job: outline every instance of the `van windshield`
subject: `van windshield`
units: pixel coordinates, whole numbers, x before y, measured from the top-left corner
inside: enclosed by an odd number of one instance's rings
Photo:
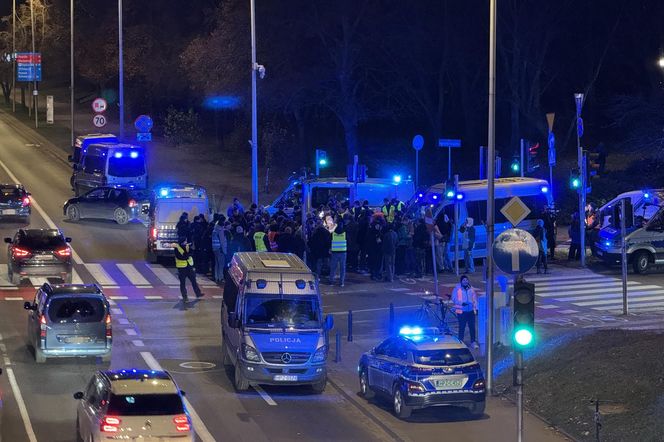
[[[117,158],[115,156],[111,156],[108,161],[108,172],[109,176],[120,177],[137,177],[145,174],[145,166],[144,159],[141,155],[136,158],[132,158],[128,156]]]
[[[245,304],[245,324],[250,327],[269,328],[274,328],[291,327],[300,329],[309,328],[320,328],[321,326],[319,302],[317,296],[291,296],[275,297],[275,295],[269,295],[247,294]]]

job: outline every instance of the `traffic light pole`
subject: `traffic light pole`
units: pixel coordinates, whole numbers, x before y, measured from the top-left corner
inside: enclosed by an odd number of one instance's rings
[[[525,141],[522,137],[522,139],[520,139],[520,176],[524,178],[524,149]]]
[[[523,421],[523,352],[519,349],[515,349],[515,362],[514,371],[515,369],[514,383],[516,388],[517,410],[517,442],[523,442],[523,432],[524,428]]]
[[[577,134],[577,149],[578,169],[580,173],[581,188],[579,194],[579,223],[580,245],[580,254],[581,266],[585,268],[585,212],[586,188],[587,184],[584,170],[585,164],[580,140],[581,136],[579,122],[581,114],[581,108],[583,104],[583,94],[575,94],[575,100],[580,100],[576,106]]]
[[[623,308],[623,316],[628,314],[627,282],[627,264],[626,241],[626,215],[625,201],[624,197],[621,201],[621,213],[620,217],[621,229],[621,272],[622,286]]]
[[[455,245],[454,255],[455,261],[455,272],[456,276],[459,276],[459,228],[459,208],[458,201],[456,195],[458,194],[459,176],[455,174],[454,179],[454,187],[455,191],[454,206],[454,225],[455,233],[454,231]]]

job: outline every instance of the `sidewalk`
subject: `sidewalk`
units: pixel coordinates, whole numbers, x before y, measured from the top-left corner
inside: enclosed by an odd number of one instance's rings
[[[412,417],[406,421],[400,420],[391,413],[390,402],[373,399],[369,401],[358,395],[357,363],[362,353],[369,350],[380,341],[381,337],[368,335],[355,336],[353,342],[346,342],[346,336],[342,335],[341,352],[342,362],[334,363],[335,343],[334,336],[330,336],[330,347],[329,376],[331,387],[335,389],[396,440],[409,441],[435,440],[445,436],[458,442],[478,442],[482,441],[493,442],[511,442],[516,440],[516,409],[512,402],[502,397],[487,397],[487,410],[484,417],[474,421],[463,409],[451,407],[438,407],[414,411]],[[542,442],[570,440],[533,415],[525,413],[524,417],[525,425],[524,436],[525,440]]]

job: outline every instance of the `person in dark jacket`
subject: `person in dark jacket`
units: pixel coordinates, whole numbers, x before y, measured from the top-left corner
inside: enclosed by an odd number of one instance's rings
[[[375,222],[370,225],[365,237],[365,244],[368,255],[368,260],[371,273],[371,279],[375,281],[381,280],[382,266],[382,224],[379,222]]]
[[[369,268],[368,263],[368,252],[367,243],[368,245],[367,237],[370,225],[369,220],[369,216],[363,211],[359,219],[357,227],[358,260],[357,268],[359,273],[366,274]]]
[[[251,242],[246,236],[244,232],[244,228],[240,225],[236,225],[229,244],[229,256],[233,256],[234,253],[240,252],[251,251],[253,250]]]
[[[195,216],[192,228],[193,241],[194,249],[193,253],[196,264],[196,271],[200,274],[207,274],[209,270],[209,265],[208,256],[209,252],[208,241],[206,237],[207,227],[207,222],[203,214]]]
[[[393,282],[395,271],[395,260],[397,244],[398,239],[397,234],[394,230],[392,224],[388,224],[384,230],[382,237],[383,269],[385,273],[385,280],[388,282]]]
[[[571,242],[569,251],[568,256],[568,260],[579,260],[580,258],[581,247],[580,240],[580,224],[579,215],[576,211],[572,216],[572,220],[568,231]]]
[[[544,274],[548,273],[547,258],[547,237],[545,228],[544,224],[544,220],[538,218],[537,225],[533,233],[533,237],[534,237],[537,243],[538,247],[538,258],[536,264],[537,269],[537,273],[540,274],[542,266],[544,267]]]
[[[414,231],[413,240],[413,246],[415,250],[415,263],[416,267],[414,271],[417,277],[421,277],[426,272],[427,252],[430,248],[430,239],[424,219],[419,219]]]
[[[277,236],[277,248],[280,253],[295,253],[295,239],[292,232],[292,227],[287,226],[283,229],[285,230]]]
[[[348,267],[353,271],[358,271],[358,260],[360,248],[358,242],[358,234],[359,226],[352,214],[347,214],[343,216],[344,227],[346,232]],[[359,208],[359,201],[358,206]]]
[[[320,279],[323,263],[329,257],[331,244],[331,233],[324,227],[320,221],[319,221],[309,241],[309,248],[311,252],[313,266],[316,273]]]
[[[178,222],[176,225],[176,229],[178,237],[186,237],[188,242],[192,242],[192,237],[191,226],[189,221],[188,212],[183,212],[180,217]]]

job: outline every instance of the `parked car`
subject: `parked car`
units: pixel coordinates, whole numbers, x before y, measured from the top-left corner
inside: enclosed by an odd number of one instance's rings
[[[66,283],[72,283],[72,250],[68,243],[72,241],[70,237],[65,237],[59,229],[19,229],[12,239],[8,237],[4,239],[8,246],[8,278],[11,283],[18,285],[22,279],[33,276],[40,277],[55,277],[60,278]]]
[[[151,370],[128,369],[111,371],[98,371],[89,382],[85,391],[76,392],[73,397],[78,400],[76,427],[77,440],[84,441],[118,440],[141,441],[165,441],[192,442],[194,438],[194,430],[183,400],[184,392],[180,391],[174,380],[167,372]]]
[[[30,193],[26,191],[23,185],[17,184],[0,184],[0,220],[4,220],[12,218],[19,218],[28,225],[29,223],[29,219],[31,212],[31,204]]]
[[[135,220],[142,221],[147,220],[147,214],[149,207],[149,192],[145,191],[106,187],[101,187],[92,190],[82,196],[72,198],[66,201],[63,207],[63,211],[68,220],[76,222],[84,218],[90,218],[112,220],[119,224],[123,225]]]
[[[87,356],[100,356],[104,362],[110,362],[112,342],[112,325],[109,302],[97,284],[73,284],[53,285],[45,283],[38,290],[32,302],[25,302],[24,307],[28,312],[28,345],[34,349],[36,363],[45,363],[47,358],[58,357]]]

